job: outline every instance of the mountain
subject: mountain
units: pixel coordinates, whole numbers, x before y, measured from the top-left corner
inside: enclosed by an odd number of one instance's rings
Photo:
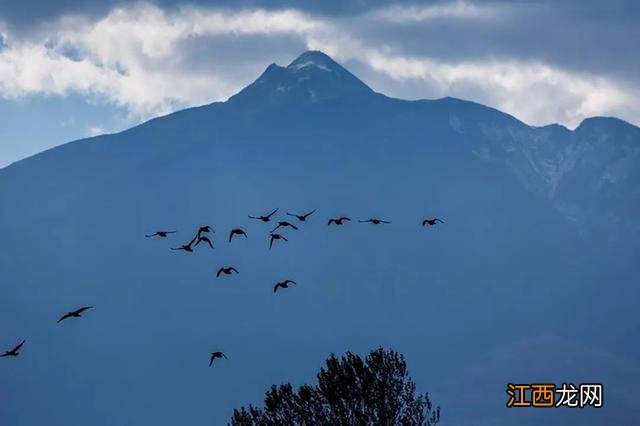
[[[370,95],[374,93],[369,87],[322,52],[314,51],[309,51],[304,53],[285,68],[272,63],[256,81],[230,99],[230,103],[235,105],[240,104],[244,106],[264,108],[268,105],[270,107],[280,107],[286,104],[292,105],[306,104],[325,100],[362,95],[363,96]]]
[[[271,383],[309,381],[328,353],[363,352],[381,344],[405,353],[414,380],[442,406],[447,424],[634,424],[639,415],[630,387],[639,374],[638,315],[638,156],[640,129],[615,118],[591,118],[572,131],[561,126],[532,127],[495,109],[456,99],[405,101],[380,95],[322,52],[306,52],[286,67],[270,65],[256,81],[225,102],[189,109],[153,120],[123,132],[68,143],[0,170],[0,233],[5,249],[1,257],[0,344],[8,346],[24,337],[28,340],[19,359],[0,363],[2,398],[0,424],[36,425],[225,424],[234,407],[258,402]],[[604,409],[505,409],[507,382],[604,383]],[[276,216],[318,209],[298,231],[284,231],[289,241],[268,249],[268,232],[274,227],[246,217],[277,209]],[[214,226],[214,250],[199,247],[192,255],[168,250],[190,239],[196,228],[205,224]],[[384,227],[353,222],[343,227],[327,227],[327,218],[345,215],[357,220],[378,217],[393,221]],[[59,315],[84,304],[96,307],[81,319],[56,325]],[[274,296],[273,283],[286,277],[299,284]],[[230,358],[208,369],[208,354],[222,349]],[[241,225],[249,238],[227,243],[228,230]],[[215,278],[215,271],[224,264],[237,267],[238,276]],[[143,238],[156,229],[177,229],[168,239]],[[421,219],[438,216],[446,223],[423,229]]]

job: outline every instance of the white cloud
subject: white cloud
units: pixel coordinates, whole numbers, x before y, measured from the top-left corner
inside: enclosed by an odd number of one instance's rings
[[[613,82],[601,77],[568,72],[542,63],[530,61],[492,60],[453,63],[431,59],[384,55],[373,50],[366,53],[364,59],[374,69],[384,73],[396,80],[421,80],[437,90],[440,96],[454,96],[468,98],[470,94],[474,94],[473,100],[491,105],[510,113],[531,124],[541,125],[556,122],[574,126],[587,116],[615,113],[636,122],[640,115],[640,108],[635,101],[640,95],[640,90],[617,85]]]
[[[507,59],[479,59],[455,62],[442,58],[403,54],[395,48],[368,42],[366,37],[360,37],[352,19],[316,17],[295,10],[215,9],[188,7],[170,12],[150,4],[139,5],[114,9],[105,16],[95,19],[78,16],[68,16],[47,25],[47,37],[13,38],[8,30],[2,30],[6,46],[0,49],[0,97],[11,99],[31,94],[64,95],[75,93],[125,108],[132,116],[142,119],[190,106],[226,99],[259,74],[266,64],[235,51],[237,45],[250,37],[260,40],[292,39],[309,48],[322,50],[339,60],[357,61],[376,75],[385,76],[393,84],[387,88],[392,93],[408,83],[421,85],[416,97],[455,96],[482,102],[510,113],[532,124],[555,122],[574,125],[589,115],[616,115],[636,123],[640,122],[640,108],[637,102],[640,89],[599,76],[572,72],[542,62]],[[505,11],[492,3],[479,5],[458,1],[439,5],[385,8],[356,18],[358,24],[373,27],[382,19],[399,23],[418,21],[426,25],[433,19],[478,19],[495,18]],[[200,50],[193,45],[206,46],[217,41],[216,47]],[[205,51],[206,61],[199,57]]]
[[[91,126],[87,128],[86,132],[86,136],[91,137],[100,135],[106,133],[106,131],[102,126],[98,125],[94,126]]]
[[[488,19],[495,18],[507,11],[504,5],[489,4],[479,5],[460,0],[452,2],[428,5],[396,5],[376,10],[371,13],[372,17],[379,20],[397,23],[425,22],[437,19]]]
[[[44,40],[13,40],[8,37],[8,47],[0,51],[0,97],[13,98],[32,93],[63,95],[73,92],[99,96],[115,104],[126,108],[135,115],[145,117],[169,112],[175,109],[229,97],[238,87],[233,74],[227,76],[190,68],[189,57],[182,52],[183,44],[191,39],[221,35],[274,35],[301,34],[318,29],[322,24],[297,11],[287,10],[270,12],[262,10],[222,11],[188,8],[170,14],[158,7],[146,4],[127,9],[117,8],[101,19],[91,21],[78,17],[65,17],[53,27],[53,33]],[[222,51],[217,59],[225,60]]]

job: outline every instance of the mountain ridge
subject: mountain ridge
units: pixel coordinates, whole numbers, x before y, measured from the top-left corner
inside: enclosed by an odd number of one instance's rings
[[[393,132],[401,131],[403,126],[412,134],[437,135],[449,145],[446,149],[463,149],[481,160],[505,169],[526,189],[548,201],[583,233],[602,227],[602,232],[620,234],[627,228],[640,233],[640,228],[615,212],[623,205],[640,213],[640,196],[635,194],[633,187],[640,179],[640,129],[620,119],[608,117],[594,117],[583,120],[574,131],[556,124],[540,127],[530,126],[511,115],[479,103],[448,97],[435,100],[405,100],[388,97],[374,91],[327,55],[316,51],[309,51],[302,54],[285,67],[272,64],[253,82],[228,100],[191,108],[153,119],[119,133],[73,141],[0,169],[0,176],[10,174],[33,161],[40,163],[49,157],[58,157],[67,151],[108,152],[110,141],[128,140],[137,157],[143,158],[146,152],[171,152],[179,156],[188,156],[187,149],[207,134],[208,145],[225,134],[235,139],[249,129],[261,127],[267,132],[273,122],[294,129],[297,121],[309,123],[298,130],[303,135],[311,125],[317,131],[323,127],[313,116],[331,117],[338,127],[351,125],[345,119],[364,126],[377,126],[384,132],[395,126]],[[318,143],[329,149],[355,151],[359,147],[350,145],[333,146],[329,139]],[[159,134],[172,134],[175,142],[165,142],[163,147],[154,141]],[[589,191],[574,183],[575,176],[589,176]],[[421,150],[415,142],[394,149]],[[611,217],[610,224],[599,223],[602,215]],[[608,203],[593,200],[614,196]],[[235,129],[229,127],[230,123],[238,123]],[[253,144],[248,135],[245,143]],[[206,146],[199,142],[199,150]]]
[[[0,168],[0,171],[21,163],[42,154],[69,144],[85,141],[90,141],[124,133],[133,129],[173,117],[194,112],[207,112],[219,105],[226,105],[236,102],[244,97],[250,98],[256,96],[251,91],[261,79],[273,77],[274,72],[277,76],[294,68],[294,76],[296,73],[295,66],[305,62],[316,62],[322,64],[328,64],[331,71],[349,76],[349,83],[355,83],[357,89],[345,92],[339,90],[327,97],[321,97],[318,101],[327,100],[332,98],[357,94],[367,94],[375,96],[381,96],[394,101],[413,103],[453,104],[458,106],[479,108],[485,111],[508,117],[521,125],[534,129],[544,129],[556,126],[568,130],[571,134],[589,128],[593,128],[597,124],[612,125],[640,132],[640,127],[616,117],[596,116],[583,119],[575,129],[570,129],[560,123],[551,123],[540,126],[530,125],[513,115],[475,101],[447,96],[435,99],[425,99],[409,100],[391,97],[374,91],[358,78],[321,51],[310,50],[302,53],[286,66],[281,66],[275,63],[270,64],[256,80],[230,97],[227,101],[218,101],[207,104],[182,109],[165,115],[152,118],[144,122],[119,132],[76,139],[19,160]],[[265,102],[264,96],[260,99],[251,99],[251,102]],[[283,81],[276,81],[276,87]],[[264,103],[257,107],[265,107]],[[298,97],[297,101],[302,101]]]

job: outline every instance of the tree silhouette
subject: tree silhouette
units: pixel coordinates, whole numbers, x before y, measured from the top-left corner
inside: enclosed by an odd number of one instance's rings
[[[394,351],[379,348],[370,352],[364,360],[358,355],[348,352],[339,359],[333,354],[326,360],[326,364],[317,375],[318,384],[314,386],[302,385],[296,393],[290,383],[272,387],[265,394],[264,408],[258,408],[251,405],[234,410],[231,425],[245,426],[299,425],[304,426],[329,425],[422,425],[429,426],[438,423],[440,416],[440,407],[433,407],[428,393],[415,395],[416,385],[408,374],[404,356]]]

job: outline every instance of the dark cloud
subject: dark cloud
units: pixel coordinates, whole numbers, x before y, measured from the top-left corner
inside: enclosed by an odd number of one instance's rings
[[[407,53],[454,59],[475,59],[490,56],[539,60],[573,70],[613,75],[626,80],[640,80],[640,56],[635,53],[640,35],[640,2],[631,0],[601,1],[588,0],[559,2],[548,0],[509,2],[467,1],[481,7],[493,6],[507,10],[506,16],[485,20],[445,19],[407,25],[388,25],[364,26],[362,30],[367,36]],[[368,0],[334,1],[271,0],[192,0],[188,1],[156,0],[151,2],[167,9],[172,9],[187,5],[232,8],[294,8],[313,14],[341,17],[362,14],[375,9],[392,5],[413,4],[417,6],[447,3],[442,1],[425,2]],[[0,19],[17,33],[43,21],[69,13],[97,16],[105,13],[113,7],[137,3],[133,1],[111,0],[24,0],[20,1],[0,0]]]
[[[492,19],[436,19],[425,22],[379,24],[374,26],[364,23],[359,29],[362,37],[392,46],[394,50],[409,55],[426,56],[459,61],[488,58],[533,60],[556,65],[569,70],[616,76],[623,79],[640,80],[640,55],[635,54],[640,36],[640,2],[616,2],[604,4],[584,1],[559,4],[558,2],[474,3],[480,5],[493,5],[504,12]]]
[[[114,7],[140,3],[140,0],[129,1],[125,0],[25,0],[18,2],[11,0],[0,0],[0,17],[15,27],[23,27],[65,14],[74,13],[92,16],[102,14]],[[244,8],[257,7],[269,9],[280,8],[294,8],[313,13],[331,15],[360,13],[369,9],[382,6],[389,3],[383,0],[334,0],[330,1],[280,0],[194,0],[184,1],[162,0],[152,0],[147,2],[169,9],[187,5],[232,8]],[[394,4],[409,3],[409,2],[398,1]]]
[[[57,54],[73,61],[85,58],[89,67],[73,69],[83,78],[59,80],[59,86],[52,85],[45,70],[39,70],[23,83],[6,85],[9,95],[36,92],[61,94],[76,90],[97,91],[111,101],[143,115],[225,98],[253,80],[271,62],[286,64],[306,48],[323,49],[365,78],[376,89],[395,96],[411,98],[423,97],[458,96],[495,106],[536,124],[557,121],[567,124],[595,114],[617,115],[637,123],[638,111],[636,96],[640,88],[640,55],[635,54],[640,36],[640,1],[492,1],[454,0],[425,2],[413,1],[353,1],[231,0],[151,1],[156,7],[140,7],[139,1],[98,0],[24,0],[18,4],[0,0],[0,26],[9,25],[8,47],[20,52],[22,40],[45,46],[48,54],[39,58],[50,66],[73,68],[67,63],[51,63]],[[172,13],[187,5],[202,9],[198,13],[209,13],[204,7],[227,9],[213,13],[233,22],[228,29],[182,37],[174,34],[171,19],[198,20],[190,12]],[[56,23],[56,18],[68,14],[109,19],[105,15],[116,6],[127,7],[123,14],[129,20],[114,33],[106,30],[113,22],[100,26],[98,33],[88,36],[73,20]],[[302,13],[267,13],[274,21],[259,15],[258,20],[246,19],[247,10],[258,8],[271,11],[288,7]],[[4,70],[17,70],[34,62],[18,54],[4,58],[13,65]],[[130,98],[122,87],[124,83],[155,96]],[[127,82],[116,83],[112,70],[124,74],[134,70]],[[78,37],[66,42],[59,32],[60,28]],[[122,52],[110,52],[111,42],[127,46]],[[137,33],[140,21],[155,31]],[[259,27],[266,21],[269,28],[244,31],[246,27]],[[148,55],[138,48],[145,43],[154,54]],[[226,27],[220,23],[201,23],[203,27]],[[3,77],[8,83],[21,80],[10,74]],[[179,84],[171,79],[180,79],[180,90],[170,91]],[[234,23],[233,15],[246,16]],[[75,81],[87,82],[86,86],[73,85]],[[161,52],[165,44],[170,55]],[[34,56],[38,51],[22,52]],[[282,28],[273,32],[273,24]],[[3,44],[0,33],[0,52]]]

